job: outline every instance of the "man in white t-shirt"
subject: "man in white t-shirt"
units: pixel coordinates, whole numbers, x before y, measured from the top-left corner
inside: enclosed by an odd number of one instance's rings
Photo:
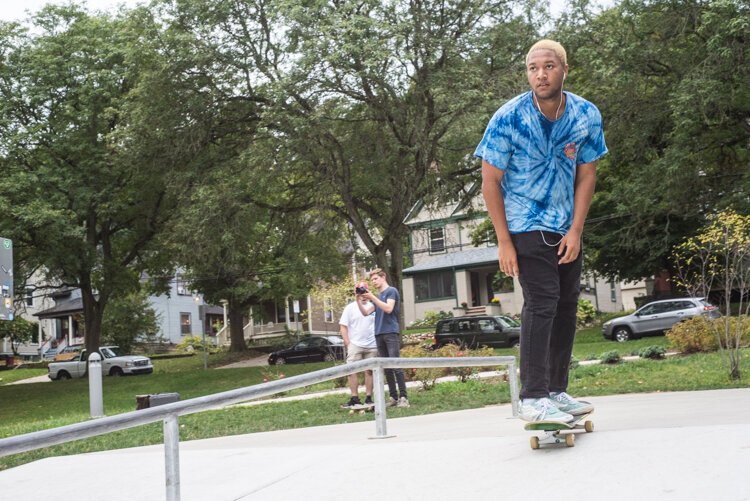
[[[369,302],[367,298],[359,296],[356,300],[346,305],[339,322],[341,335],[345,344],[347,353],[346,362],[350,363],[360,360],[376,357],[378,352],[374,332],[374,313],[364,316],[356,302],[361,302],[365,307]],[[358,374],[348,375],[351,398],[342,408],[349,408],[355,406],[362,405],[358,393]],[[366,405],[372,405],[373,374],[371,370],[366,370],[365,375]],[[366,283],[361,282],[356,285],[356,289],[367,288]]]

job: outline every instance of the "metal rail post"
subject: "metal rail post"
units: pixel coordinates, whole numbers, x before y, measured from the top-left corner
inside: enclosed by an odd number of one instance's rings
[[[89,386],[90,408],[90,414],[92,418],[100,418],[104,416],[103,405],[102,382],[102,376],[101,357],[98,352],[93,352],[88,358],[88,372]]]
[[[519,395],[518,378],[515,360],[508,363],[507,369],[509,380],[510,393],[512,408],[512,417],[518,417]]]
[[[379,366],[373,369],[373,381],[375,410],[376,436],[372,438],[391,438],[387,434],[386,418],[387,418],[385,405],[384,388],[384,370],[382,366]]]
[[[179,459],[179,430],[178,417],[175,413],[166,417],[163,422],[164,443],[166,474],[166,501],[180,501],[180,482]]]

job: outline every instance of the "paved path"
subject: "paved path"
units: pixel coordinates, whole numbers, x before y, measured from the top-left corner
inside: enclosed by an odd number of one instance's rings
[[[594,398],[596,432],[578,438],[576,446],[532,451],[529,446],[530,433],[523,430],[521,421],[511,419],[508,405],[471,410],[388,420],[388,432],[397,437],[383,440],[369,440],[375,431],[374,421],[183,442],[180,446],[182,501],[265,500],[345,501],[422,500],[498,500],[503,499],[608,500],[750,501],[750,483],[746,479],[750,456],[750,389],[691,392],[638,394]],[[45,500],[164,500],[164,470],[162,446],[139,448],[45,459],[0,473],[0,491],[3,499]]]

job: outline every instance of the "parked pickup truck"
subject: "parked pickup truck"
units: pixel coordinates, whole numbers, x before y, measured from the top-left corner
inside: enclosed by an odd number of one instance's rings
[[[153,372],[153,367],[150,358],[144,356],[124,355],[118,346],[105,346],[99,348],[99,353],[102,358],[102,373],[106,375],[119,376],[130,374],[149,374]],[[88,354],[86,350],[82,350],[78,355],[71,360],[50,363],[48,367],[48,377],[53,380],[67,379],[87,376],[87,362]]]

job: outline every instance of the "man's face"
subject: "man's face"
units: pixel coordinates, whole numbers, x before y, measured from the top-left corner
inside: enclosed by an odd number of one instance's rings
[[[375,287],[379,289],[380,289],[383,279],[384,278],[377,274],[374,274],[370,276],[370,280]]]
[[[532,90],[536,95],[538,99],[547,99],[554,98],[560,95],[564,76],[567,72],[567,65],[563,65],[555,52],[549,49],[540,49],[532,52],[528,60],[526,68],[527,72],[527,77]]]

